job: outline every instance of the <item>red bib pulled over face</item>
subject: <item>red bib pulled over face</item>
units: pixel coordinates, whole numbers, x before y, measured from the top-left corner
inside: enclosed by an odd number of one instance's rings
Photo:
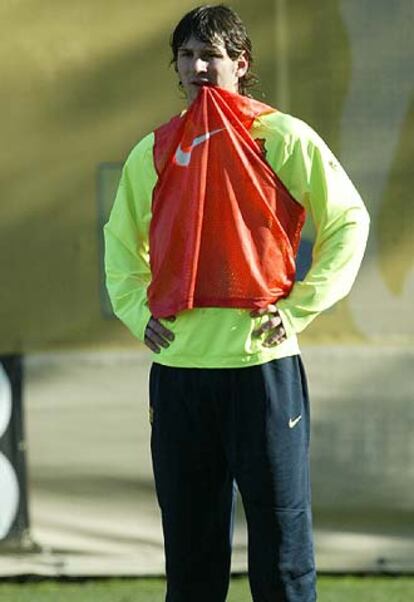
[[[155,131],[154,157],[158,180],[153,196],[150,236],[150,260],[152,280],[148,290],[149,307],[154,317],[166,317],[187,309],[198,307],[260,308],[288,295],[295,279],[295,257],[304,220],[304,210],[291,196],[264,158],[262,148],[251,136],[249,131],[256,117],[276,110],[260,102],[216,87],[204,86],[184,116],[177,116]]]

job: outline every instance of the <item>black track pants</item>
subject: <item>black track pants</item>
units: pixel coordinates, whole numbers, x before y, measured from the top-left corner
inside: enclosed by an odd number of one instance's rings
[[[235,481],[242,497],[248,528],[248,557],[250,586],[254,602],[312,602],[316,601],[310,496],[308,451],[309,441],[309,405],[305,375],[300,357],[292,356],[257,366],[234,369],[208,369],[174,368],[153,364],[150,377],[150,401],[152,417],[151,449],[157,495],[161,510],[165,545],[167,581],[167,602],[225,602],[229,583],[233,510],[235,497]]]

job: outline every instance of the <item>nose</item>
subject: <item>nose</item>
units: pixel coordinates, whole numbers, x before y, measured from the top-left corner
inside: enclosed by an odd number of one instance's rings
[[[194,61],[193,67],[194,71],[196,74],[201,73],[205,73],[207,70],[207,62],[199,57],[197,57]]]

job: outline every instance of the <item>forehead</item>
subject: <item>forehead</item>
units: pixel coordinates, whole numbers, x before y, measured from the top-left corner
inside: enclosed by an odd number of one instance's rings
[[[210,41],[203,41],[193,35],[191,35],[188,39],[183,41],[183,42],[179,47],[179,49],[194,50],[198,51],[212,49],[217,49],[223,52],[227,52],[225,45],[222,39],[217,35],[214,40]]]

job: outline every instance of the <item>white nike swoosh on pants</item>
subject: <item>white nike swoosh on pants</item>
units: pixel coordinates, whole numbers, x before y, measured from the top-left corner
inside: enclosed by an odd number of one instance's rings
[[[301,420],[302,416],[301,414],[295,418],[294,419],[290,418],[289,423],[289,428],[294,428],[299,421]]]

